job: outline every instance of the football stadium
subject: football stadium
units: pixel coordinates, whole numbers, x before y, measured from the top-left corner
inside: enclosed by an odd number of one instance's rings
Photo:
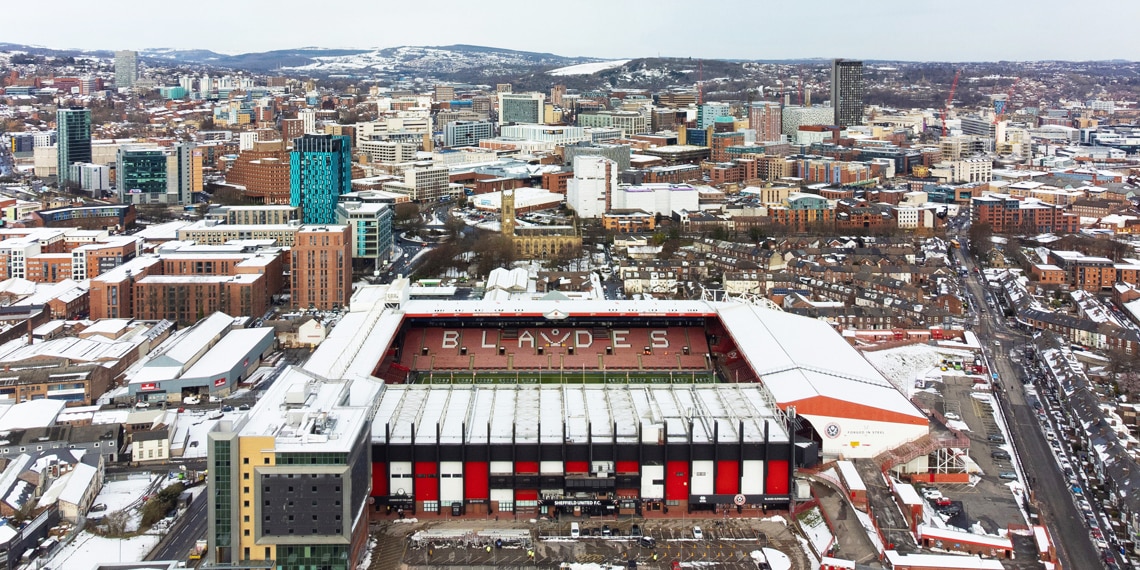
[[[464,301],[411,299],[408,281],[359,289],[348,312],[304,368],[321,378],[380,381],[371,427],[371,511],[374,515],[485,516],[499,513],[670,516],[669,513],[731,510],[744,513],[786,508],[792,498],[794,470],[838,458],[874,457],[928,436],[929,419],[826,323],[739,301],[481,300]]]

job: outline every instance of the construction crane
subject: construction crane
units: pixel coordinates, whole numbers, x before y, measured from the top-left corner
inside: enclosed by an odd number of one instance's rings
[[[1007,94],[1007,98],[1004,105],[1002,106],[1000,114],[996,112],[994,122],[995,124],[1004,119],[1005,115],[1009,113],[1012,106],[1012,98],[1015,88],[1021,78],[1015,78],[1010,87]]]
[[[941,121],[942,125],[942,137],[946,137],[947,133],[946,120],[948,114],[949,108],[952,103],[961,72],[959,69],[955,74],[944,109],[942,113]]]

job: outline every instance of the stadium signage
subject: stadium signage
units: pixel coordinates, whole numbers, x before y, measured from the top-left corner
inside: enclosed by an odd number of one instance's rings
[[[516,339],[511,339],[520,349],[524,347],[535,348],[539,346],[587,348],[591,347],[596,340],[591,329],[534,328],[532,329],[520,329]],[[609,329],[608,335],[613,348],[634,348],[629,339],[631,329]],[[663,329],[648,330],[649,347],[657,349],[666,349],[670,347],[668,331]],[[440,349],[460,349],[461,330],[443,330]],[[481,348],[493,349],[505,344],[498,336],[497,330],[482,330],[480,340]]]

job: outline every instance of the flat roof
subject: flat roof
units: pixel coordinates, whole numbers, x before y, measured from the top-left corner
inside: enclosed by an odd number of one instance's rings
[[[227,334],[191,367],[181,375],[185,378],[202,378],[223,375],[231,371],[240,360],[248,358],[251,352],[268,337],[272,337],[275,333],[272,327],[233,330]]]
[[[766,433],[771,442],[789,442],[781,415],[758,383],[696,385],[615,385],[591,384],[548,386],[518,385],[445,386],[425,385],[385,385],[373,424],[373,441],[383,443],[412,443],[413,427],[417,444],[459,444],[519,442],[550,443],[587,443],[590,437],[636,443],[641,441],[660,442],[659,432],[673,439],[688,439],[691,424],[693,442],[712,442],[715,433],[721,442],[765,442]]]
[[[280,376],[236,426],[239,436],[274,437],[274,451],[279,453],[352,452],[359,443],[357,435],[366,427],[375,408],[378,393],[385,387],[378,382],[367,380],[329,380],[307,373],[298,367],[290,367]]]

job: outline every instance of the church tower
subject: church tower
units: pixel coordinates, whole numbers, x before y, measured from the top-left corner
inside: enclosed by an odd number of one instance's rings
[[[515,221],[514,189],[503,189],[501,192],[501,231],[504,236],[510,238],[514,237]]]

